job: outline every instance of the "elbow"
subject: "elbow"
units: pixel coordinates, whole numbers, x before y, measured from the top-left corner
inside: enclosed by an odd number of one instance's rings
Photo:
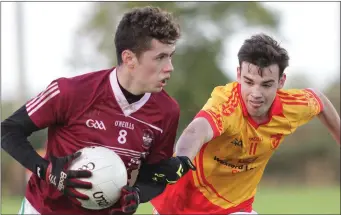
[[[11,144],[13,140],[13,137],[21,137],[23,133],[21,128],[20,125],[16,124],[11,118],[8,118],[2,122],[1,123],[1,148],[6,149],[9,143],[10,144]]]
[[[4,120],[6,121],[1,122],[1,140],[9,133],[10,127],[10,123],[9,125],[8,120]]]
[[[10,142],[8,141],[7,141],[10,135],[12,129],[11,128],[11,123],[9,123],[8,119],[1,122],[1,148],[5,149],[7,145]]]

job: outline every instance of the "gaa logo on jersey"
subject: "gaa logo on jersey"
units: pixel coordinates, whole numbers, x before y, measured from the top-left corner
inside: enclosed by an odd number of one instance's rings
[[[149,129],[144,129],[143,131],[143,135],[142,139],[143,141],[143,145],[142,143],[143,148],[148,149],[150,148],[154,140],[154,136],[153,132]]]

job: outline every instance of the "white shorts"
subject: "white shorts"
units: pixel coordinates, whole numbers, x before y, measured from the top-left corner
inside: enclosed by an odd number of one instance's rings
[[[259,214],[257,212],[253,210],[254,211],[248,212],[240,212],[230,213],[233,214],[246,214],[244,215],[249,214]],[[152,215],[160,215],[154,207],[153,208]]]
[[[30,203],[25,197],[22,202],[21,207],[18,213],[18,215],[28,214],[33,215],[40,215],[40,214]]]

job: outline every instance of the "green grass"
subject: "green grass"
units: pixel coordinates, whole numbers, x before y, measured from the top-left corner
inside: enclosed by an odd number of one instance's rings
[[[340,214],[340,187],[334,187],[327,188],[305,187],[293,187],[271,188],[260,187],[255,200],[254,209],[261,214]],[[2,197],[2,207],[1,214],[17,214],[18,210],[19,210],[22,198],[16,197]],[[141,204],[136,214],[151,214],[152,210],[151,204],[147,203],[145,204]]]
[[[259,188],[258,192],[255,199],[254,210],[261,214],[340,214],[340,187],[336,187],[324,188],[318,188],[314,187],[306,188],[302,187],[288,188],[286,187],[273,189],[267,188]]]

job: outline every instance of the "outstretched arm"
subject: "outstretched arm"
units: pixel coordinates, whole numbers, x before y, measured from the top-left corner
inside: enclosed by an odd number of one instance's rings
[[[191,160],[193,160],[196,155],[203,145],[205,143],[209,141],[213,138],[213,131],[210,124],[209,123],[206,119],[202,117],[198,117],[193,120],[184,131],[177,142],[175,152],[176,156],[185,156],[189,158]]]
[[[209,141],[213,138],[213,131],[210,124],[206,119],[202,117],[198,117],[192,121],[184,131],[180,137],[176,145],[175,154],[176,156],[153,165],[148,165],[147,171],[150,178],[151,178],[155,181],[163,183],[170,184],[174,183],[178,180],[190,170],[197,170],[191,161],[196,155],[203,145],[205,143]]]
[[[197,169],[192,162],[204,144],[219,136],[228,130],[229,126],[224,119],[224,116],[222,112],[222,104],[226,102],[232,93],[227,91],[227,93],[223,90],[224,86],[219,86],[214,89],[210,97],[202,109],[197,114],[192,122],[185,129],[177,142],[174,153],[175,155],[169,159],[163,160],[153,167],[149,168],[152,174],[152,179],[159,182],[169,184],[175,183],[177,181],[189,171],[191,170],[195,171]]]
[[[318,116],[319,120],[327,127],[329,131],[332,135],[335,140],[340,144],[340,117],[332,103],[329,100],[324,94],[315,90],[315,92],[319,97],[324,107],[323,109]]]

